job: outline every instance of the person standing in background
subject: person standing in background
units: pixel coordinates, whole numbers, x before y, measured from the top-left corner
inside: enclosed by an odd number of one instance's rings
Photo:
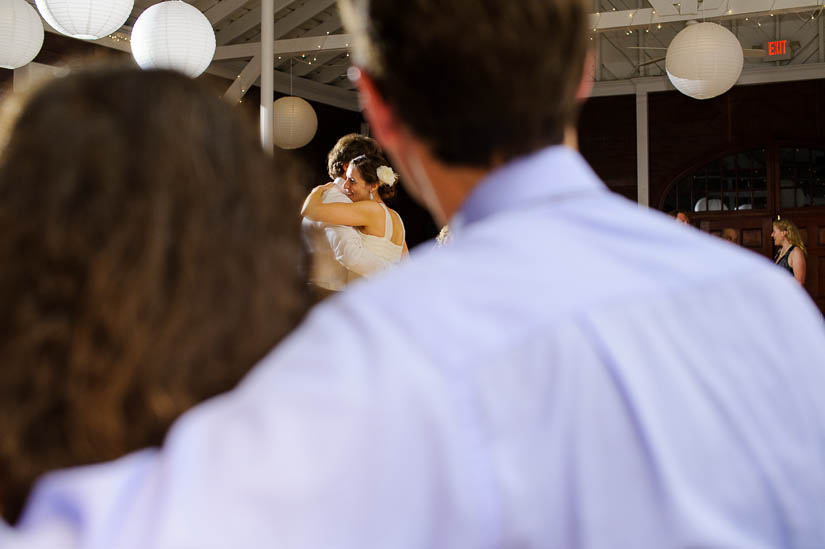
[[[804,286],[806,278],[806,250],[798,229],[794,223],[787,219],[779,219],[773,222],[773,230],[771,235],[775,245],[780,247],[775,257],[775,263],[792,274],[799,283]]]

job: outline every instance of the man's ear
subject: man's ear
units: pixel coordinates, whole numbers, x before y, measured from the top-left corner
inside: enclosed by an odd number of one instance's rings
[[[400,128],[398,121],[394,113],[379,92],[374,82],[366,72],[361,71],[360,76],[356,81],[356,85],[359,91],[360,99],[364,114],[376,139],[381,143],[384,148],[390,151],[397,150]]]
[[[581,81],[580,81],[576,96],[580,103],[588,99],[592,90],[594,84],[596,67],[595,66],[596,59],[594,51],[592,49],[588,49],[585,59],[583,72]]]

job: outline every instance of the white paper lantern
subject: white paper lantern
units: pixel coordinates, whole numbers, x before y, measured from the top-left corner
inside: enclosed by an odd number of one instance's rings
[[[718,96],[729,90],[737,82],[743,67],[743,51],[741,45],[735,35],[725,28],[715,23],[704,22],[689,25],[674,38],[667,50],[666,59],[666,68],[669,79],[676,88],[684,94],[697,99],[706,99]]]
[[[44,30],[41,19],[36,10],[24,0],[0,0],[0,68],[13,69],[21,67],[31,62],[38,54],[42,46],[44,38]]]
[[[318,122],[316,114],[312,106],[306,101],[300,97],[288,96],[279,99],[274,102],[274,144],[283,149],[294,149],[302,147],[309,143],[316,133]]]
[[[131,13],[134,4],[133,0],[35,0],[38,10],[47,23],[60,33],[76,38],[89,40],[98,39],[113,33],[122,27]]]
[[[145,69],[158,68],[177,70],[193,78],[203,73],[212,61],[216,47],[215,34],[210,22],[197,8],[178,0],[172,0],[153,5],[144,11],[135,22],[131,37],[131,47],[133,56],[138,65]]]

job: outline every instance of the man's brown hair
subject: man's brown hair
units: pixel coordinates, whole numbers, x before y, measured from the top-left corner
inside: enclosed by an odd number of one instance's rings
[[[412,132],[430,146],[436,156],[446,163],[486,167],[563,141],[564,127],[574,125],[577,113],[576,93],[582,77],[588,39],[586,20],[587,10],[582,0],[405,0],[338,0],[346,27],[354,36],[354,53],[356,61],[371,77],[383,97]]]
[[[110,69],[71,75],[48,84],[25,103],[0,158],[0,434],[0,503],[5,518],[15,519],[35,477],[51,469],[111,459],[145,446],[160,444],[172,420],[195,403],[231,387],[300,320],[308,306],[304,255],[299,234],[300,185],[288,179],[289,161],[279,157],[277,173],[272,159],[262,152],[256,133],[210,91],[184,76],[169,72]]]
[[[348,163],[353,159],[359,156],[366,155],[378,155],[382,154],[380,146],[375,139],[361,134],[351,133],[340,138],[328,154],[328,173],[331,179],[339,177],[344,177],[345,173],[344,165]]]

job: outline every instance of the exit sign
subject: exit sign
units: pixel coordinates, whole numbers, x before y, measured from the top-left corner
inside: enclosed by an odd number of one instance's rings
[[[762,49],[765,51],[763,61],[771,62],[791,59],[793,49],[796,44],[792,44],[787,40],[776,40],[763,43]]]
[[[781,40],[777,41],[772,41],[768,42],[768,48],[767,52],[769,57],[773,57],[786,55],[787,51],[787,40]]]

